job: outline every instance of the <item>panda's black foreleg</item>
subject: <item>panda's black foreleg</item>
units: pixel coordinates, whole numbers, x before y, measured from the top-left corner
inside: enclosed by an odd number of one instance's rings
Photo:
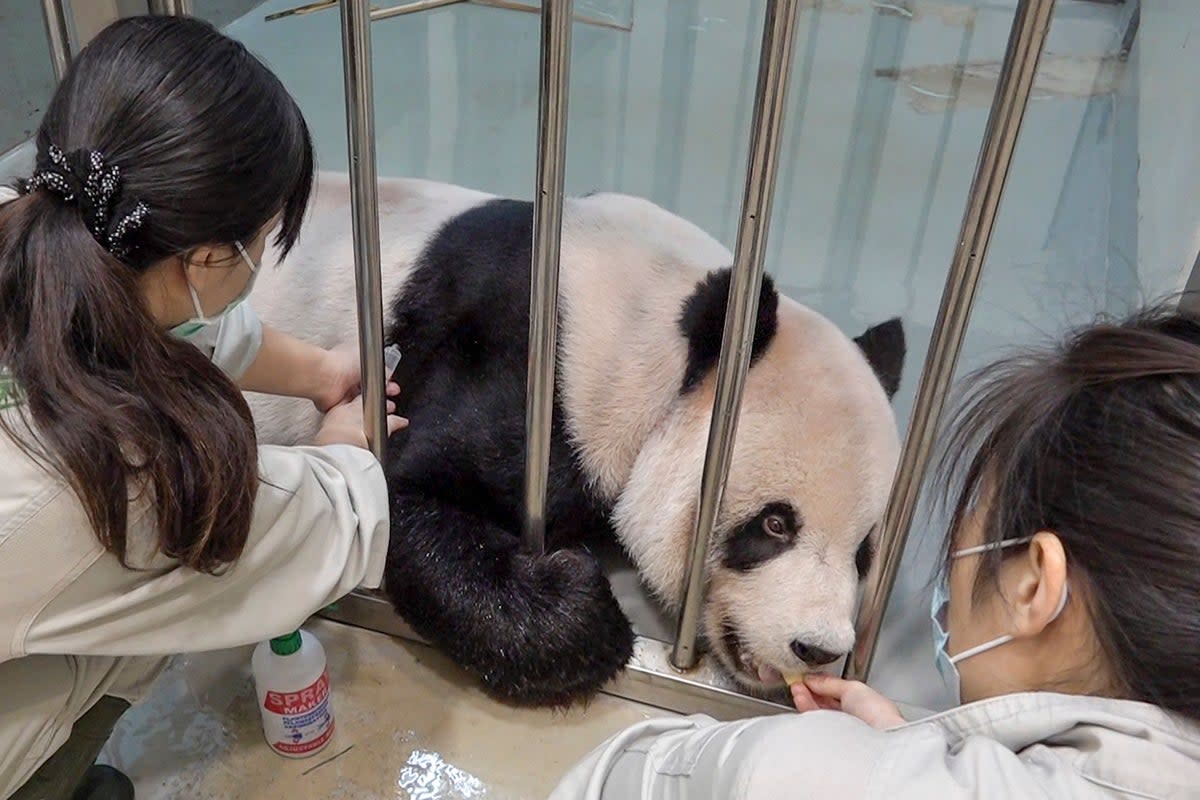
[[[596,558],[582,549],[562,549],[535,557],[521,551],[519,537],[490,520],[423,493],[398,491],[393,487],[391,540],[384,588],[399,614],[417,631],[462,666],[477,674],[490,695],[522,705],[566,706],[590,697],[622,669],[632,655],[633,633]]]

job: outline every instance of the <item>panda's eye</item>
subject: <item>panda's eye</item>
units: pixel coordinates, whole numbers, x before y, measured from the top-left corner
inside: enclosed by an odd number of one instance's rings
[[[763,525],[765,531],[770,535],[778,537],[784,537],[787,533],[787,526],[783,519],[778,515],[770,515],[764,520]]]

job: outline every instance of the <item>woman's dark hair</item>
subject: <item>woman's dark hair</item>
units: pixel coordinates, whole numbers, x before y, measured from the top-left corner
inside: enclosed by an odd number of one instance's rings
[[[983,502],[983,542],[1028,536],[1043,530],[1056,533],[1064,545],[1072,585],[1080,586],[1102,648],[1118,682],[1114,692],[1200,720],[1200,317],[1162,306],[1122,321],[1102,321],[1073,333],[1057,348],[1008,358],[968,378],[965,401],[950,428],[939,475],[944,499],[953,513],[945,552],[955,549],[966,518],[978,502]],[[974,592],[995,588],[1001,562],[1021,553],[1019,548],[992,552],[982,559]]]
[[[205,245],[252,241],[279,214],[283,219],[276,241],[285,254],[295,242],[310,195],[314,168],[311,138],[300,111],[279,80],[245,48],[202,21],[190,18],[141,17],[122,20],[105,29],[79,54],[54,95],[37,134],[38,172],[19,198],[0,206],[0,367],[8,369],[24,401],[19,418],[0,419],[0,428],[68,481],[81,500],[99,541],[125,563],[131,498],[146,497],[157,515],[158,550],[197,570],[213,573],[239,556],[247,538],[257,486],[256,438],[248,407],[235,385],[196,348],[158,328],[142,298],[138,281],[152,264]],[[100,210],[85,176],[91,152],[119,171]],[[34,436],[20,435],[31,424]]]

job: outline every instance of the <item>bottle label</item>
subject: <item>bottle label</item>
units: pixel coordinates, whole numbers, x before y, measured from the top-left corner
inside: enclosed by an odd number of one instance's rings
[[[263,703],[263,718],[266,737],[272,748],[283,754],[295,756],[313,753],[325,746],[333,735],[334,727],[329,694],[330,683],[327,670],[309,687],[296,692],[284,693],[267,691]]]

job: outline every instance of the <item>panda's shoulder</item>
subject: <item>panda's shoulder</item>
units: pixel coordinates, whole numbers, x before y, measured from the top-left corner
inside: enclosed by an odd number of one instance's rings
[[[707,269],[730,264],[731,255],[725,246],[697,225],[645,198],[616,192],[596,192],[572,200],[564,211],[564,234],[578,240],[590,234],[604,238],[635,239],[647,244],[652,243],[658,248],[686,255],[688,260]]]

